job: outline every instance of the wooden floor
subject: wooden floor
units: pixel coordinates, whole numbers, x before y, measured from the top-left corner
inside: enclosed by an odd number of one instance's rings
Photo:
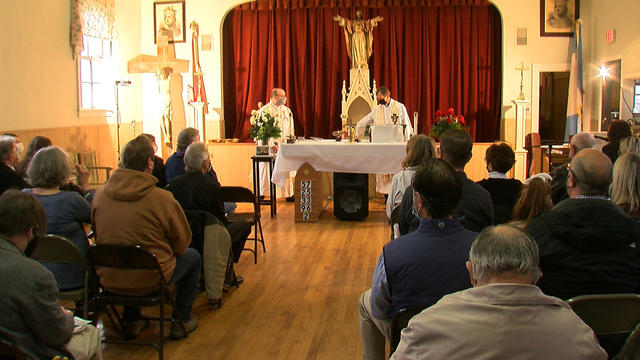
[[[223,296],[222,309],[214,309],[207,305],[205,293],[198,294],[193,311],[199,321],[199,327],[186,339],[178,341],[167,340],[165,347],[165,359],[356,359],[361,357],[357,304],[358,296],[370,286],[375,263],[383,245],[389,239],[389,229],[382,200],[371,200],[369,217],[363,222],[343,222],[334,218],[331,205],[323,213],[318,223],[312,224],[294,223],[293,218],[294,203],[278,202],[278,215],[270,219],[267,207],[263,207],[263,227],[267,250],[264,254],[260,251],[257,265],[253,264],[252,253],[245,252],[235,270],[245,278],[239,289],[232,289]],[[104,359],[157,359],[157,352],[151,347],[109,344],[104,344]],[[140,338],[151,338],[156,332],[153,326],[142,334]],[[105,317],[104,326],[109,336],[111,326]]]

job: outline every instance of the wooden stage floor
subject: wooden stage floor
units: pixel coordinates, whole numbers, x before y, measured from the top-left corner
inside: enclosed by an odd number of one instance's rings
[[[363,222],[343,222],[334,217],[331,205],[324,211],[318,223],[309,224],[293,222],[294,204],[278,201],[278,215],[270,219],[267,207],[263,207],[263,227],[267,253],[259,252],[258,264],[254,266],[252,253],[245,252],[235,270],[245,278],[239,289],[233,288],[223,296],[223,306],[219,310],[209,306],[204,292],[198,294],[193,311],[199,321],[199,327],[186,339],[178,341],[167,340],[165,346],[165,359],[361,359],[357,303],[360,294],[370,287],[375,264],[383,245],[388,241],[390,232],[381,198],[370,201],[370,214]],[[151,347],[128,345],[104,344],[104,359],[157,359],[157,352]],[[156,334],[153,324],[150,329],[144,331],[140,338],[149,339]],[[111,326],[105,316],[101,316],[108,334]]]

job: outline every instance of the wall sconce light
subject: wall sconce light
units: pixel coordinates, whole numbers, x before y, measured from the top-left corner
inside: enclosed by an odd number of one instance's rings
[[[609,69],[603,64],[599,69],[599,73],[602,78],[602,80],[604,80],[608,77],[610,76]]]

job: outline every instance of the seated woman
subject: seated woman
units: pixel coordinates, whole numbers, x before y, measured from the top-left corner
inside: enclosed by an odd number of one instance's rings
[[[477,182],[491,194],[494,214],[494,224],[496,225],[508,222],[511,218],[515,203],[521,191],[522,183],[516,179],[508,179],[506,174],[513,166],[515,162],[515,154],[511,147],[505,143],[491,145],[486,151],[485,158],[487,171],[489,172],[489,178]]]
[[[552,208],[553,204],[551,200],[551,188],[548,180],[546,180],[541,177],[532,177],[523,185],[521,193],[514,207],[511,224],[523,230],[528,226],[532,218]]]
[[[27,178],[27,170],[32,159],[36,152],[41,149],[45,147],[52,146],[52,142],[49,138],[41,136],[35,136],[31,141],[28,146],[25,155],[16,168],[16,172],[23,178]]]
[[[60,186],[68,182],[70,171],[70,162],[66,153],[58,147],[47,147],[38,151],[33,158],[27,172],[29,181],[33,188],[22,190],[33,194],[45,210],[47,221],[45,233],[63,236],[73,242],[83,253],[87,251],[89,244],[83,224],[90,223],[90,204],[75,191],[61,191]],[[53,273],[60,290],[67,290],[82,287],[84,283],[84,276],[82,264],[53,264],[45,263],[44,265]],[[88,176],[78,176],[79,186],[84,189],[88,188]]]
[[[617,205],[629,216],[640,222],[640,155],[636,153],[628,153],[620,155],[613,167],[612,181],[609,192],[612,201]]]
[[[628,137],[632,135],[631,129],[629,125],[626,121],[622,120],[615,120],[610,123],[607,133],[609,143],[602,147],[602,152],[605,153],[611,160],[614,164],[618,156],[619,152],[620,141],[624,138]]]
[[[429,159],[436,157],[435,145],[431,138],[423,134],[412,137],[407,143],[406,148],[406,156],[402,163],[403,169],[394,175],[392,179],[392,183],[390,192],[386,202],[386,214],[390,219],[393,210],[401,203],[406,189],[411,183],[413,176],[420,166]]]

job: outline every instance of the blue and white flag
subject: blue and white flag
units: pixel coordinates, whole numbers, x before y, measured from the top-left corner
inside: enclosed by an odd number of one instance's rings
[[[574,33],[570,47],[571,63],[568,96],[565,132],[564,142],[569,141],[569,137],[576,134],[581,127],[582,120],[583,98],[582,63],[582,43],[581,30],[582,20],[578,19],[575,23],[574,28]]]

